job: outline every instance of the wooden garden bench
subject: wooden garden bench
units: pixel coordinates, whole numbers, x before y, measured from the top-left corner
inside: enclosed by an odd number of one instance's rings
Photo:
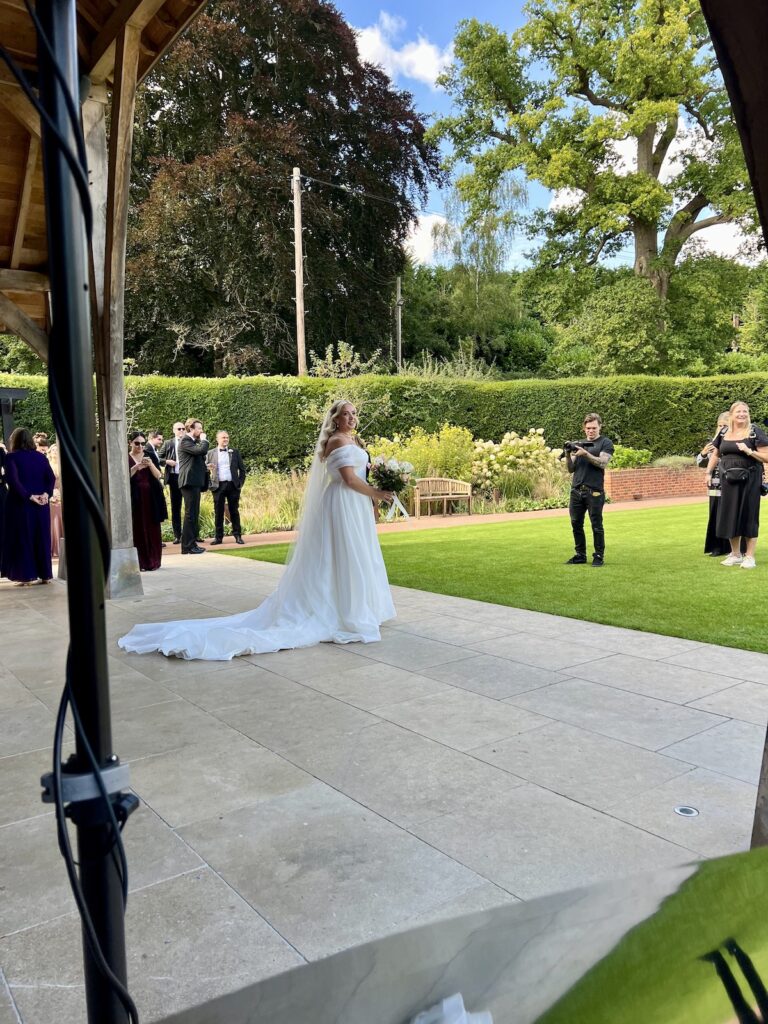
[[[467,502],[467,513],[471,515],[471,506],[472,500],[470,483],[453,479],[433,477],[418,479],[415,483],[413,493],[414,518],[421,517],[421,506],[423,502],[427,503],[428,515],[431,515],[431,503],[435,501],[443,501],[443,515],[448,515],[448,502],[460,500]]]

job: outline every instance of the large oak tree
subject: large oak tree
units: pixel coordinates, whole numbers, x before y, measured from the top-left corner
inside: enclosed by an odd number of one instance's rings
[[[129,256],[128,350],[144,369],[168,369],[173,357],[177,372],[296,371],[291,168],[298,165],[305,176],[303,202],[308,347],[319,351],[342,338],[364,353],[388,343],[395,277],[404,265],[403,242],[432,181],[440,179],[436,146],[426,140],[426,128],[408,93],[396,90],[382,70],[360,60],[354,33],[331,4],[316,0],[219,0],[208,5],[189,33],[158,66],[141,93],[136,123],[132,220]]]
[[[633,242],[635,272],[652,282],[660,299],[666,297],[671,273],[686,241],[707,226],[738,221],[748,226],[754,213],[742,152],[698,0],[528,0],[525,25],[511,35],[472,19],[461,24],[455,42],[455,61],[442,78],[457,110],[436,125],[436,135],[451,144],[451,162],[470,166],[461,186],[478,216],[492,206],[493,188],[502,175],[518,170],[560,195],[551,210],[534,213],[528,224],[532,235],[545,238],[539,254],[541,261],[591,263]]]

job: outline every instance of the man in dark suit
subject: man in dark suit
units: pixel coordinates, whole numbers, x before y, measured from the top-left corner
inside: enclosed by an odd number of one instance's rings
[[[207,464],[210,475],[210,489],[213,495],[215,516],[215,538],[212,545],[222,544],[224,531],[224,508],[227,503],[233,534],[237,543],[243,545],[239,512],[240,492],[246,477],[246,470],[239,452],[229,447],[229,433],[222,430],[217,433],[217,447],[207,453]]]
[[[145,455],[149,458],[158,469],[164,468],[164,461],[161,457],[161,449],[163,448],[164,440],[162,432],[156,429],[152,429],[147,432],[147,443],[144,450]]]
[[[164,483],[168,486],[171,506],[171,518],[173,531],[174,543],[180,543],[182,529],[181,520],[182,496],[179,487],[179,461],[178,446],[185,432],[185,424],[177,421],[173,426],[173,436],[166,441],[160,450],[159,457],[164,468]]]
[[[181,537],[181,554],[194,554],[205,553],[205,549],[197,543],[200,500],[201,491],[208,487],[208,473],[206,465],[206,457],[209,446],[200,421],[190,417],[185,424],[185,432],[178,444],[179,467],[178,480],[179,486],[184,502],[184,519]]]

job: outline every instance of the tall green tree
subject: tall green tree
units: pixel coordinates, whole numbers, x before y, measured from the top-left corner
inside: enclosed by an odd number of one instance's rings
[[[162,369],[175,354],[180,371],[212,369],[216,372],[295,370],[293,227],[290,180],[293,165],[305,174],[303,195],[307,348],[321,351],[341,338],[365,354],[387,345],[394,280],[404,264],[404,240],[431,183],[441,179],[436,147],[426,139],[426,126],[407,93],[394,89],[384,72],[360,59],[354,33],[333,5],[322,0],[217,0],[209,4],[188,33],[160,63],[141,92],[135,129],[133,199],[128,271],[127,349],[143,369]]]
[[[554,208],[534,214],[528,223],[531,234],[544,237],[539,259],[551,263],[593,263],[633,242],[635,273],[651,281],[660,299],[667,295],[671,273],[686,241],[707,226],[729,222],[753,223],[754,213],[742,152],[698,0],[528,0],[526,24],[510,35],[476,20],[462,21],[455,42],[455,60],[441,81],[455,104],[456,112],[436,123],[435,135],[451,146],[451,163],[470,165],[463,188],[472,199],[474,217],[494,208],[494,188],[502,176],[518,169],[561,196]]]

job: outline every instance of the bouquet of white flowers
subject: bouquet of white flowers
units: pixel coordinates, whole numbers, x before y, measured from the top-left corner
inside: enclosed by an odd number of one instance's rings
[[[392,458],[388,459],[383,455],[378,455],[372,459],[370,476],[375,486],[380,489],[400,493],[409,485],[414,466],[407,462],[401,462]]]
[[[404,517],[408,519],[408,514],[402,503],[397,496],[409,485],[414,469],[413,465],[406,461],[401,462],[393,458],[388,459],[383,455],[374,456],[371,464],[370,477],[371,483],[379,489],[394,492],[395,496],[385,520],[389,521],[394,517],[395,511],[399,510]]]

